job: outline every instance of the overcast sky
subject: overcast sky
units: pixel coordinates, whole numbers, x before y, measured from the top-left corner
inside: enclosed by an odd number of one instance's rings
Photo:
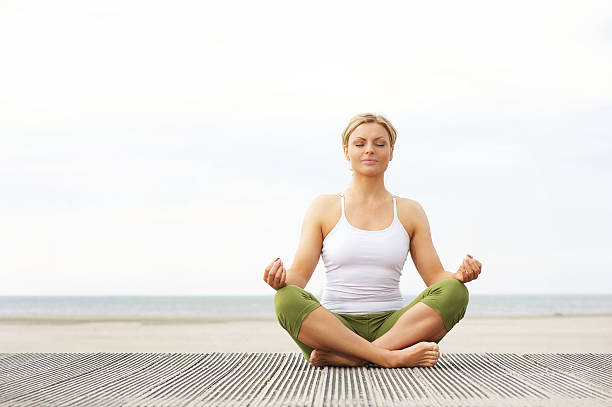
[[[612,4],[608,1],[327,2],[249,1],[206,2],[196,1],[4,1],[0,5],[0,295],[239,294],[274,294],[262,279],[265,266],[278,256],[290,267],[297,247],[302,219],[309,202],[317,195],[346,190],[352,178],[341,150],[341,132],[354,113],[375,112],[387,116],[399,131],[395,154],[385,177],[389,192],[419,201],[429,217],[435,247],[446,270],[455,272],[467,252],[484,263],[481,276],[467,285],[472,293],[612,293],[612,74]],[[405,295],[420,293],[425,287],[409,256],[400,285]],[[319,296],[325,281],[322,259],[307,289]]]

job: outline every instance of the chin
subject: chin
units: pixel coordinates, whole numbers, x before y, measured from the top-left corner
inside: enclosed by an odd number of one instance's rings
[[[383,175],[384,173],[384,171],[353,171],[355,172],[352,174],[356,174],[366,176],[374,176]]]

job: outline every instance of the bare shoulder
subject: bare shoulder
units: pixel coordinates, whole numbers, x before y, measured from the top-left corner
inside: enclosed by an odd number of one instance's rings
[[[329,204],[333,202],[339,201],[340,197],[340,193],[336,193],[338,194],[321,194],[314,197],[312,201],[314,203],[323,204],[321,205]]]
[[[320,227],[323,239],[330,232],[341,217],[341,206],[340,193],[334,194],[322,194],[315,197],[310,204],[309,211]]]
[[[309,209],[318,213],[323,214],[331,209],[336,205],[340,208],[340,203],[339,194],[321,194],[314,197],[310,203]]]
[[[397,208],[398,218],[411,238],[419,224],[421,224],[425,213],[423,208],[419,202],[412,199],[396,196],[397,200]]]

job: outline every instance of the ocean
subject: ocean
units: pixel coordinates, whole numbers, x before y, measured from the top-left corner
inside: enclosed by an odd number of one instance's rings
[[[273,296],[0,296],[0,318],[37,317],[110,317],[131,318],[135,317],[160,318],[209,318],[274,319]],[[567,315],[612,315],[612,294],[548,295],[485,295],[471,294],[466,316],[544,316]],[[405,296],[406,304],[411,302],[415,296]]]

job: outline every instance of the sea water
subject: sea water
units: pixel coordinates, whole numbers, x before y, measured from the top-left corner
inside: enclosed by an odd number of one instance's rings
[[[0,317],[60,317],[64,318],[89,316],[170,318],[175,317],[212,318],[274,318],[273,295],[265,296],[0,296]],[[539,295],[485,295],[471,294],[466,316],[542,316],[565,315],[612,315],[612,294]],[[416,295],[405,297],[406,304],[411,302]]]

